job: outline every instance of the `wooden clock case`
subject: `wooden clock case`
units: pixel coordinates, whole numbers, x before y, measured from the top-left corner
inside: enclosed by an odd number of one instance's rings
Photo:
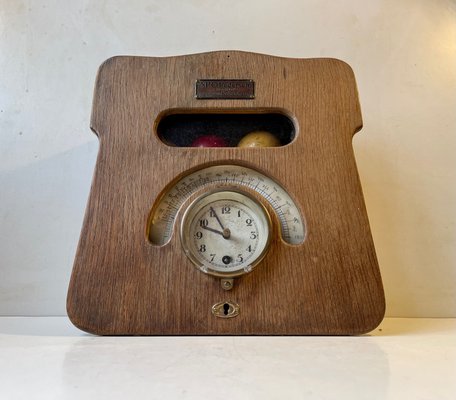
[[[363,127],[354,74],[347,64],[335,59],[292,59],[235,51],[220,51],[208,53],[164,58],[122,56],[108,59],[99,69],[95,88],[91,128],[99,138],[100,148],[68,293],[67,310],[71,321],[82,330],[101,335],[341,335],[365,333],[375,328],[384,316],[385,304],[382,284],[352,147],[352,136]],[[267,256],[253,272],[237,279],[233,289],[225,292],[220,285],[220,281],[197,270],[183,253],[178,233],[178,219],[172,240],[165,246],[154,246],[147,239],[148,218],[154,203],[166,187],[178,177],[203,167],[218,164],[238,164],[250,167],[274,178],[287,190],[299,206],[306,223],[306,238],[302,245],[292,246],[280,240],[274,218],[273,238]],[[266,148],[197,148],[168,146],[158,137],[157,126],[164,116],[180,113],[264,114],[273,112],[285,115],[295,124],[294,140],[285,146]],[[195,82],[200,79],[251,79],[255,85],[254,99],[198,99],[195,95]],[[240,307],[239,316],[227,319],[215,317],[211,311],[212,304],[233,299]]]

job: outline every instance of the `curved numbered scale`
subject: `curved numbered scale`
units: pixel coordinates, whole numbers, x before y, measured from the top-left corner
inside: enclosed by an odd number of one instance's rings
[[[149,219],[148,234],[149,240],[152,244],[160,246],[164,245],[170,241],[174,228],[176,217],[181,207],[190,196],[204,187],[210,190],[211,186],[227,184],[233,187],[248,188],[254,191],[270,204],[277,216],[280,223],[280,230],[283,241],[291,245],[298,245],[304,242],[306,231],[305,224],[298,207],[286,190],[276,181],[253,169],[237,165],[216,165],[201,169],[183,177],[168,188],[164,192],[154,205]]]

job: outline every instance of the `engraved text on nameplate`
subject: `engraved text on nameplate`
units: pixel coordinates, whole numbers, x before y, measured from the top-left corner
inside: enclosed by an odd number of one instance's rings
[[[245,79],[228,80],[226,79],[200,79],[196,81],[196,89],[195,93],[197,99],[255,99],[255,85],[253,80]]]

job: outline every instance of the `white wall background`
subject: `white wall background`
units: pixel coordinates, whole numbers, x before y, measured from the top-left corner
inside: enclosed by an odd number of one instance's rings
[[[108,1],[84,0],[0,0],[0,315],[65,315],[65,297],[99,143],[89,129],[92,93],[97,66],[108,57],[121,54],[163,56],[227,49],[236,49],[292,57],[335,57],[347,61],[354,69],[357,78],[365,128],[354,138],[354,146],[387,297],[387,316],[456,316],[456,2],[447,0],[362,1],[296,0],[213,0],[169,1],[126,0]]]

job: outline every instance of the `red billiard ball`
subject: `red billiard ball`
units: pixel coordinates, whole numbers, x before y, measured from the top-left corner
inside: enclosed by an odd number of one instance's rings
[[[194,140],[190,147],[226,147],[227,145],[224,139],[219,136],[215,135],[206,135],[198,137],[196,140]]]

